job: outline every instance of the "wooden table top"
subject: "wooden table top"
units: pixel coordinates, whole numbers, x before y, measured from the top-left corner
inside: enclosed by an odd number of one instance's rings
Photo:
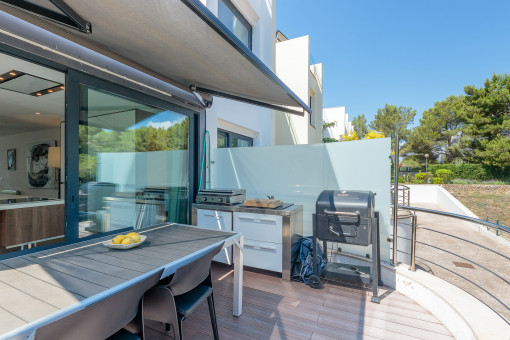
[[[164,267],[163,277],[173,274],[177,268],[192,261],[221,242],[232,244],[239,235],[235,233],[225,232],[175,224],[167,225],[141,229],[136,231],[147,236],[146,241],[140,246],[127,250],[115,250],[104,246],[102,242],[111,239],[113,235],[0,261],[0,339],[15,337],[20,339],[31,333],[34,329],[70,313],[124,288],[146,277]]]

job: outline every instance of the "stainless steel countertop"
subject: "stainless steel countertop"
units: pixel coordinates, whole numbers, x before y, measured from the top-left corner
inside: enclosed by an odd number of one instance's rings
[[[301,205],[293,205],[287,208],[281,210],[266,208],[256,208],[246,207],[239,205],[231,205],[205,204],[201,204],[193,203],[192,208],[198,209],[213,210],[224,211],[253,213],[275,215],[286,216],[290,216],[302,211],[304,207]]]

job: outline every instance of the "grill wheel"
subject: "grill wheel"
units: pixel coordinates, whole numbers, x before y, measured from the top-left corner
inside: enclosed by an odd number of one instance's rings
[[[312,288],[317,289],[321,287],[321,279],[316,275],[310,275],[308,279],[309,283],[309,286]]]

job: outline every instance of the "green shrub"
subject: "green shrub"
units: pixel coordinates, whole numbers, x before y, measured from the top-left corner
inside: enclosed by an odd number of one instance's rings
[[[492,166],[481,164],[470,164],[466,163],[462,164],[432,164],[428,167],[431,173],[437,178],[436,170],[443,169],[451,170],[453,174],[453,178],[470,179],[480,181],[484,181],[497,179],[505,181],[510,179],[510,168],[504,169]]]
[[[438,169],[436,172],[437,177],[441,178],[442,179],[442,183],[449,183],[453,178],[453,173],[451,170],[443,169]]]
[[[404,174],[403,176],[399,177],[398,182],[401,183],[410,183],[411,181],[411,176],[408,174]]]
[[[419,179],[415,178],[411,180],[411,183],[414,184],[422,184],[426,183],[426,181],[422,179]]]
[[[434,177],[433,180],[433,184],[443,184],[443,179],[439,177]]]
[[[426,182],[431,176],[432,175],[428,172],[422,173],[421,171],[418,173],[414,175],[415,179],[421,181]]]

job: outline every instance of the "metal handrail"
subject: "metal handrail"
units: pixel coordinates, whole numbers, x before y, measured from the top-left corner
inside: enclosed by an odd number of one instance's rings
[[[400,184],[397,189],[398,193],[397,198],[398,196],[398,204],[405,205],[409,205],[410,201],[410,192],[411,188],[405,185]],[[395,187],[392,185],[390,190],[392,199],[393,201]]]
[[[497,230],[505,232],[510,234],[510,228],[505,226],[476,218],[463,215],[430,209],[408,206],[398,205],[398,209],[403,209],[422,212],[428,213],[445,216],[449,217],[463,220],[483,225],[491,228]]]
[[[487,221],[476,218],[458,214],[441,211],[430,209],[415,207],[410,206],[398,205],[398,209],[403,209],[412,211],[416,212],[416,211],[449,217],[483,225],[490,228],[508,233],[510,236],[510,228],[497,224]],[[409,270],[414,271],[417,269],[415,267],[416,263],[416,248],[417,238],[416,234],[417,226],[417,219],[415,215],[410,216],[412,219],[412,224],[411,251],[411,264]],[[394,237],[393,240],[395,242],[398,237]]]
[[[409,190],[412,189],[408,186],[401,184],[398,185],[398,190]],[[393,190],[394,189],[394,185],[391,185],[391,189]]]

